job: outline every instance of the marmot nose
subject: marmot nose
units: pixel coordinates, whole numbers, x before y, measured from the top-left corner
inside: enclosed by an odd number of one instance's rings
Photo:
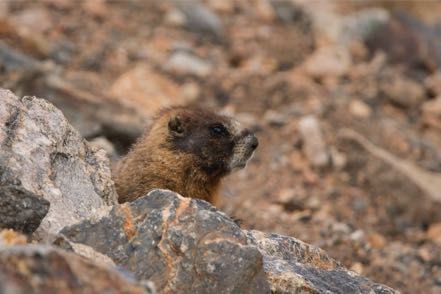
[[[257,137],[253,135],[251,135],[252,137],[250,141],[250,145],[253,150],[254,150],[258,147],[259,143]]]

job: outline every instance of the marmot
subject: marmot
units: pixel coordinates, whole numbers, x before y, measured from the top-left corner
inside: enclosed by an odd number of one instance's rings
[[[134,200],[144,195],[151,190],[157,188],[169,189],[178,193],[185,197],[199,198],[216,204],[217,191],[221,178],[236,170],[244,168],[258,146],[258,140],[254,134],[246,129],[241,129],[238,122],[227,116],[221,115],[209,110],[196,107],[172,107],[159,112],[149,129],[137,142],[132,149],[118,165],[115,171],[114,179],[120,203]]]

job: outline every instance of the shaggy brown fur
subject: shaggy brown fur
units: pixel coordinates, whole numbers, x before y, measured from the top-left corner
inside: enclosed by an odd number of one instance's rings
[[[235,170],[243,168],[257,147],[258,143],[257,138],[249,131],[245,129],[240,129],[238,123],[231,118],[203,109],[192,107],[176,107],[162,110],[154,120],[152,126],[139,140],[125,158],[121,161],[117,167],[114,178],[120,202],[132,201],[144,195],[151,190],[157,188],[169,189],[187,197],[203,199],[212,203],[216,203],[217,191],[221,178]]]

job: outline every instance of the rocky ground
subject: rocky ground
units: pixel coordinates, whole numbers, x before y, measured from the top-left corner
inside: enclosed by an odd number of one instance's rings
[[[247,168],[226,180],[223,186],[224,203],[220,209],[242,222],[242,228],[289,235],[319,247],[353,271],[406,293],[439,293],[441,289],[441,49],[441,2],[397,1],[334,1],[220,0],[190,1],[89,1],[43,0],[38,2],[18,1],[0,1],[0,87],[12,90],[19,96],[34,95],[46,98],[60,108],[71,124],[94,145],[105,149],[115,163],[142,131],[157,108],[174,104],[196,104],[214,107],[230,114],[257,132],[260,142],[259,150]],[[36,238],[49,238],[44,234],[90,216],[88,210],[80,207],[70,215],[68,222],[60,224],[47,218],[40,224],[38,220],[46,214],[54,218],[65,210],[62,204],[48,214],[48,203],[59,193],[53,187],[64,186],[65,205],[71,203],[73,184],[65,181],[75,169],[84,171],[81,181],[93,208],[112,203],[114,196],[107,184],[104,154],[76,148],[80,139],[66,122],[58,120],[62,132],[39,141],[45,148],[25,156],[36,156],[41,169],[19,177],[25,189],[18,184],[2,188],[2,195],[23,195],[39,215],[23,214]],[[12,171],[2,171],[1,179],[16,179],[18,166],[26,166],[27,160],[15,156],[7,141],[8,158],[15,158],[15,165],[8,163]],[[82,244],[91,243],[72,228],[72,238]],[[258,242],[243,232],[236,242]],[[38,155],[46,152],[53,154],[49,159]],[[59,147],[47,142],[58,142],[67,137]],[[11,218],[7,225],[19,229]],[[51,255],[58,259],[64,252]],[[144,269],[129,268],[136,273]],[[114,262],[121,256],[110,256]],[[58,241],[65,246],[71,241]],[[32,194],[49,196],[43,199]],[[48,110],[49,116],[59,117]],[[15,119],[6,122],[13,126]],[[51,127],[43,124],[43,131]],[[257,277],[253,285],[260,285]]]

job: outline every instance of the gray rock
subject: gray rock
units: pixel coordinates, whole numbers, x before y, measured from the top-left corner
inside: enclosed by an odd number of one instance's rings
[[[262,265],[262,258],[256,247],[247,245],[247,237],[233,221],[203,201],[184,198],[173,192],[164,190],[155,190],[133,202],[116,206],[106,214],[63,229],[61,233],[73,242],[87,245],[112,258],[117,265],[134,273],[138,279],[149,279],[153,281],[160,292],[175,293],[268,293],[269,289],[264,276]]]
[[[0,186],[12,186],[44,199],[51,204],[48,212],[35,233],[37,238],[45,238],[56,233],[64,226],[77,222],[81,219],[90,216],[98,208],[116,203],[116,194],[111,177],[107,159],[103,151],[97,151],[89,147],[87,143],[66,120],[61,112],[52,105],[44,100],[33,97],[19,98],[9,91],[0,88]]]
[[[9,185],[11,186],[0,186],[0,228],[9,228],[23,232],[28,234],[32,233],[37,229],[41,222],[48,212],[50,203],[46,200],[24,189],[17,186]]]
[[[212,67],[211,63],[196,56],[190,53],[183,51],[178,51],[173,53],[165,65],[165,69],[174,73],[181,74],[186,74],[195,75],[201,77],[205,77],[209,75],[212,71]]]
[[[189,0],[185,1],[175,0],[174,2],[176,7],[185,15],[185,24],[188,30],[196,32],[202,34],[207,34],[217,38],[222,37],[223,33],[223,28],[222,23],[218,16],[212,11],[203,4],[196,0]]]
[[[315,247],[294,238],[275,234],[267,234],[257,231],[246,231],[249,244],[257,247],[263,256],[264,260],[264,268],[272,293],[379,293],[383,294],[392,293],[396,293],[394,290],[383,285],[372,282],[368,279],[346,269],[337,262],[329,257],[325,252]]]
[[[21,293],[152,293],[152,291],[140,285],[132,279],[123,275],[113,268],[98,266],[82,257],[47,246],[37,245],[20,245],[18,246],[8,246],[0,248],[0,293],[6,293],[10,294]]]

